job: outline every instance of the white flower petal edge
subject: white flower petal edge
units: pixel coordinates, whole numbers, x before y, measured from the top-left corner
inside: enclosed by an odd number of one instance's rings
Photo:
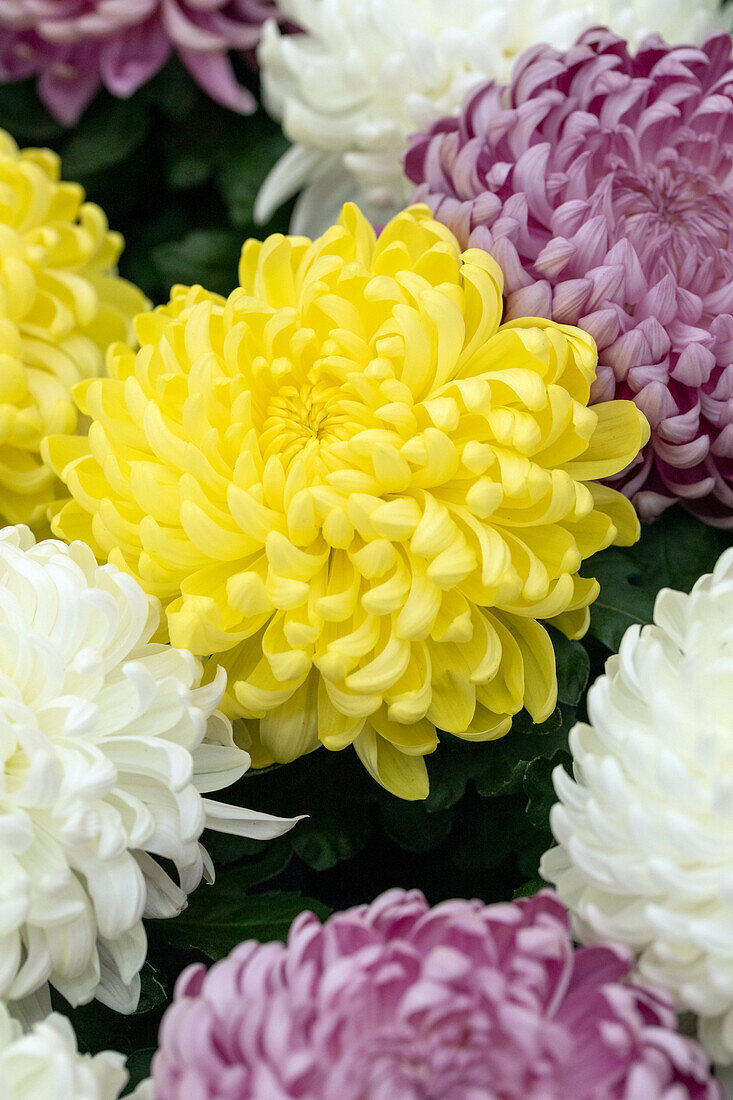
[[[411,190],[401,167],[409,135],[458,110],[468,89],[484,79],[506,80],[519,53],[541,41],[566,49],[588,27],[605,23],[635,45],[650,33],[659,33],[670,43],[700,42],[715,27],[733,22],[733,16],[718,10],[717,0],[507,0],[327,0],[280,0],[281,13],[305,31],[298,35],[282,35],[274,21],[267,22],[258,51],[265,107],[282,122],[284,132],[293,145],[271,172],[260,191],[254,211],[258,222],[265,223],[279,206],[301,190],[290,231],[316,237],[335,221],[344,201],[356,200],[370,219],[382,224],[404,206]]]
[[[50,982],[74,1005],[97,998],[118,1011],[131,1012],[137,1004],[147,943],[141,917],[173,917],[185,907],[187,894],[214,872],[199,839],[205,826],[261,840],[277,836],[290,829],[297,819],[284,819],[208,800],[201,795],[230,785],[249,768],[250,756],[235,746],[230,722],[216,710],[226,683],[222,671],[213,683],[201,685],[202,666],[190,653],[150,641],[160,624],[161,606],[131,578],[110,565],[99,566],[86,544],[48,541],[37,544],[27,527],[0,530],[0,998],[20,1002]],[[174,882],[155,857],[174,864],[180,882]]]
[[[79,1054],[75,1035],[68,1018],[55,1013],[35,1025],[24,1035],[20,1024],[10,1016],[5,1006],[0,1003],[0,1097],[4,1100],[117,1100],[128,1079],[124,1056],[107,1050],[94,1056]]]
[[[558,767],[553,775],[559,800],[549,818],[558,846],[544,855],[539,871],[573,912],[578,936],[584,943],[607,940],[624,943],[638,953],[638,971],[644,980],[667,988],[681,1008],[698,1014],[700,1037],[715,1062],[733,1063],[733,551],[723,553],[712,574],[701,577],[689,595],[667,589],[658,593],[652,626],[628,628],[619,651],[587,694],[590,725],[576,724],[570,735],[574,780]]]

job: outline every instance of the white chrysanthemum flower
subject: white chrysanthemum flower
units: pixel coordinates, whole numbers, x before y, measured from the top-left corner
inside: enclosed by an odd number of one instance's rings
[[[54,1013],[35,1025],[24,1035],[19,1023],[10,1016],[5,1006],[0,1001],[0,1097],[4,1100],[117,1100],[128,1079],[123,1055],[109,1051],[92,1056],[79,1054],[73,1029],[67,1017]]]
[[[258,52],[266,107],[281,123],[292,146],[271,172],[258,197],[254,214],[263,223],[286,200],[301,190],[290,230],[315,237],[336,221],[343,202],[354,199],[375,223],[383,223],[404,205],[411,191],[401,165],[410,134],[425,129],[442,116],[456,113],[468,89],[486,78],[506,80],[519,53],[541,41],[567,49],[586,28],[605,23],[635,45],[649,33],[659,33],[670,43],[699,42],[715,27],[732,21],[714,0],[449,0],[279,0],[281,14],[304,29],[301,35],[282,34],[273,20],[266,25]]]
[[[250,756],[235,746],[229,721],[216,710],[225,686],[225,675],[201,687],[201,665],[190,653],[150,641],[160,622],[160,605],[130,577],[109,565],[99,566],[86,544],[49,541],[36,544],[28,528],[16,527],[0,531],[0,998],[19,1002],[49,981],[74,1005],[96,997],[119,1011],[132,1011],[139,997],[139,973],[147,950],[141,917],[174,917],[185,905],[187,895],[212,868],[198,840],[205,826],[263,839],[285,832],[294,822],[203,799],[201,794],[230,785],[248,769]],[[177,885],[154,857],[163,857],[175,866],[181,883]]]
[[[714,1061],[733,1063],[733,548],[721,556],[713,573],[700,578],[689,596],[669,589],[658,593],[652,626],[632,626],[587,696],[591,725],[577,724],[570,735],[575,781],[560,767],[553,773],[559,802],[551,812],[551,827],[559,845],[544,855],[540,870],[575,915],[579,937],[585,942],[607,940],[624,943],[639,953],[638,970],[644,979],[669,989],[680,1007],[701,1016],[700,1034]]]

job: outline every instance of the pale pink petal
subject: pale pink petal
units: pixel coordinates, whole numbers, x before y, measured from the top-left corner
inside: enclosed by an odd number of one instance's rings
[[[66,125],[74,125],[102,83],[114,96],[129,97],[159,71],[173,51],[177,51],[186,67],[207,94],[226,107],[246,115],[256,109],[252,94],[237,81],[229,54],[238,51],[249,66],[256,64],[255,52],[264,22],[279,13],[274,0],[0,0],[0,82],[20,80],[36,74],[40,97],[57,119]]]
[[[575,950],[565,909],[550,891],[514,903],[486,906],[478,901],[448,901],[431,909],[420,892],[393,889],[369,905],[334,914],[323,924],[306,912],[292,923],[287,944],[244,942],[208,971],[198,963],[183,972],[176,983],[173,1003],[163,1018],[152,1077],[156,1100],[212,1100],[225,1096],[245,1100],[428,1100],[486,1100],[489,1096],[512,1100],[723,1100],[700,1046],[675,1032],[676,1016],[669,999],[653,990],[626,983],[633,957],[625,949],[601,945]]]
[[[105,87],[115,95],[124,98],[130,96],[155,75],[166,62],[171,52],[171,45],[158,20],[154,20],[105,39],[100,46],[100,71]]]

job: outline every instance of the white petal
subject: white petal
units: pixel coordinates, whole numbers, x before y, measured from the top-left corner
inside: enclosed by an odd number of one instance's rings
[[[306,814],[293,818],[282,818],[255,811],[210,800],[203,799],[206,812],[206,827],[226,833],[260,840],[271,839],[281,835],[293,828],[297,822],[304,819]]]
[[[570,735],[574,779],[560,768],[553,774],[559,802],[552,810],[549,821],[559,846],[544,855],[540,869],[575,915],[579,938],[587,942],[601,938],[629,945],[637,952],[638,973],[669,991],[679,1006],[701,1016],[701,1034],[713,1060],[733,1064],[733,651],[733,593],[727,555],[714,573],[699,580],[690,595],[664,589],[656,600],[654,625],[628,628],[619,650],[587,695],[591,724],[577,724]]]
[[[324,154],[318,150],[309,150],[297,145],[292,145],[269,172],[258,193],[254,208],[254,216],[256,224],[265,224],[279,208],[301,189],[312,174],[323,162]]]
[[[96,997],[120,1011],[132,1011],[139,995],[139,972],[147,951],[142,915],[174,917],[211,866],[199,842],[208,813],[200,792],[216,791],[242,777],[250,763],[249,755],[235,746],[230,722],[216,710],[226,685],[224,671],[202,686],[203,667],[192,654],[150,641],[160,623],[161,605],[112,565],[98,566],[88,546],[50,541],[34,544],[25,531],[0,532],[0,761],[13,760],[11,770],[0,769],[0,998],[23,999],[49,982],[74,1005]],[[233,808],[210,819],[244,835],[277,836],[293,823]],[[153,859],[157,855],[173,861],[181,880],[177,886]]]

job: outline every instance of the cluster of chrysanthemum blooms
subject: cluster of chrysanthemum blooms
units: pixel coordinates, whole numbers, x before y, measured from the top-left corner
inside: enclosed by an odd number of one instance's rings
[[[76,185],[61,183],[54,154],[0,144],[0,516],[0,650],[0,999],[0,1093],[115,1098],[125,1082],[118,1056],[80,1057],[66,1022],[52,1015],[23,1033],[8,1012],[27,1019],[52,985],[74,1005],[96,997],[122,1012],[135,1007],[146,946],[142,916],[173,917],[212,864],[198,842],[205,825],[266,839],[295,824],[205,798],[256,766],[352,745],[376,780],[403,798],[423,798],[438,731],[478,741],[504,736],[522,706],[539,722],[556,706],[554,655],[543,622],[580,638],[598,586],[578,573],[584,559],[613,543],[632,544],[639,524],[678,500],[707,522],[731,525],[731,447],[733,67],[730,38],[721,32],[696,49],[647,40],[636,52],[604,29],[548,47],[521,56],[509,86],[479,83],[497,72],[498,25],[484,4],[430,6],[433,29],[416,36],[416,3],[351,5],[292,1],[279,8],[303,33],[287,38],[269,23],[261,47],[266,98],[295,144],[260,196],[263,216],[292,190],[303,189],[295,220],[308,230],[340,198],[360,198],[381,232],[352,204],[318,235],[247,242],[230,298],[182,287],[157,311],[114,271],[121,242]],[[563,905],[551,894],[498,907],[455,901],[431,910],[420,895],[396,892],[325,922],[300,918],[286,946],[245,944],[209,972],[186,971],[165,1021],[147,1095],[254,1098],[555,1096],[577,1100],[712,1099],[722,1095],[700,1047],[675,1033],[675,1007],[696,1012],[709,1056],[733,1061],[733,891],[730,880],[732,558],[726,556],[690,597],[664,593],[652,629],[631,631],[588,700],[592,724],[573,731],[576,780],[557,775],[556,847],[541,868],[577,917],[576,935],[591,946],[574,950]],[[193,73],[220,100],[244,108],[226,51],[253,47],[270,4],[9,0],[0,9],[0,69],[7,78],[38,73],[41,93],[62,118],[73,119],[100,82],[127,95],[177,48]],[[654,23],[673,37],[701,37],[704,9],[677,31],[654,3]],[[506,55],[533,36],[516,10]],[[411,181],[428,206],[405,206]],[[643,985],[626,983],[634,955]]]

